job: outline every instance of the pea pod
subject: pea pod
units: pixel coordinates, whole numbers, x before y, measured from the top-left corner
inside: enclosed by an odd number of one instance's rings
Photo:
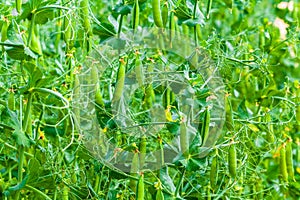
[[[212,0],[208,0],[206,13],[206,17],[208,20],[210,16],[210,12],[212,5]]]
[[[14,92],[10,92],[8,96],[8,102],[7,100],[8,106],[8,108],[11,110],[15,110],[15,101]]]
[[[152,0],[152,7],[154,22],[157,27],[162,28],[164,27],[162,17],[161,15],[160,0]]]
[[[231,104],[229,98],[229,94],[226,94],[225,97],[225,107],[224,105],[226,114],[225,117],[225,122],[226,126],[229,131],[233,131],[234,127],[233,121],[233,117]]]
[[[147,140],[145,136],[143,136],[140,140],[139,150],[140,152],[139,159],[139,163],[140,169],[142,169],[144,165],[145,161],[146,151]]]
[[[164,196],[161,188],[160,187],[157,191],[155,199],[158,200],[164,200]]]
[[[258,178],[255,185],[256,199],[264,199],[263,188],[262,182],[260,178]]]
[[[236,153],[236,149],[234,144],[231,144],[229,148],[228,157],[229,173],[232,178],[235,178],[236,177],[237,161]]]
[[[97,65],[93,65],[91,71],[91,78],[92,84],[95,84],[95,103],[103,107],[104,107],[104,103],[101,92],[99,84],[98,70],[96,66]]]
[[[73,99],[78,99],[80,96],[80,81],[77,74],[74,75],[73,91]],[[74,115],[77,121],[79,122],[80,118],[80,108],[79,110],[78,106],[75,106],[73,109]]]
[[[162,9],[162,19],[163,25],[165,28],[168,21],[168,17],[169,11],[168,6],[168,2],[165,2]]]
[[[137,175],[137,173],[139,169],[139,154],[137,150],[134,153],[132,160],[130,172],[131,175],[136,177]],[[130,179],[129,185],[132,190],[132,191],[136,191],[137,187],[136,189],[136,180],[132,179]]]
[[[73,41],[74,33],[72,25],[72,22],[69,20],[70,16],[66,16],[65,15],[63,24],[64,26],[64,35],[63,33],[65,43],[67,44],[67,49],[71,49],[73,46]]]
[[[175,27],[175,23],[176,23],[174,15],[174,13],[172,10],[170,14],[169,27],[169,32],[170,30],[169,34],[170,46],[172,49],[172,40],[174,39],[175,31],[176,33]]]
[[[115,102],[119,101],[122,95],[124,87],[125,79],[126,61],[125,63],[124,58],[121,58],[119,63],[119,67],[117,77],[117,81],[115,89],[113,96],[112,102]]]
[[[288,173],[287,169],[286,156],[286,146],[287,145],[283,144],[280,149],[279,165],[280,169],[280,174],[281,178],[284,182],[288,182]]]
[[[196,31],[198,39],[198,40],[202,40],[202,34],[200,24],[196,24]]]
[[[184,156],[187,156],[189,152],[188,151],[188,145],[187,130],[186,122],[182,121],[180,124],[180,143],[181,151]]]
[[[293,161],[292,146],[292,140],[293,139],[289,138],[286,144],[286,162],[288,175],[291,180],[294,180],[294,174]]]
[[[300,106],[299,104],[296,108],[296,120],[299,125],[300,123]]]
[[[9,26],[9,22],[7,18],[4,18],[2,25],[1,32],[1,42],[5,42],[3,41],[7,40],[7,31]]]
[[[30,48],[36,53],[40,55],[42,55],[42,50],[39,36],[37,27],[34,25],[33,25],[31,33]]]
[[[134,53],[136,54],[135,61],[135,71],[136,79],[140,88],[141,86],[142,88],[144,80],[143,73],[142,64],[141,64],[139,52]]]
[[[66,184],[65,186],[64,184],[63,188],[63,192],[62,197],[63,200],[68,200],[69,198],[69,189]]]
[[[22,4],[22,0],[15,0],[16,5],[16,9],[19,14],[21,12]]]
[[[268,129],[266,137],[267,137],[267,141],[271,144],[273,144],[275,141],[274,135],[273,124],[271,123],[272,119],[271,121],[271,117],[270,113],[267,113],[266,116],[266,122],[270,123],[268,125]]]
[[[208,108],[207,108],[204,114],[204,122],[202,128],[202,137],[203,135],[202,139],[203,139],[202,145],[206,145],[205,144],[208,138],[209,134],[210,117],[210,112]]]
[[[144,176],[142,173],[139,178],[137,187],[136,196],[136,200],[144,200],[145,195],[144,180]]]
[[[218,160],[217,156],[214,156],[214,158],[212,160],[210,174],[210,184],[213,190],[215,187],[217,182],[218,170]]]
[[[92,30],[89,18],[89,1],[87,0],[83,0],[80,2],[81,16],[82,24],[84,28],[84,29],[88,36],[91,36],[92,34]]]
[[[132,24],[133,32],[135,33],[136,30],[139,24],[139,20],[140,10],[138,0],[135,0],[134,6],[132,10],[133,12],[132,17],[133,15],[132,20]]]

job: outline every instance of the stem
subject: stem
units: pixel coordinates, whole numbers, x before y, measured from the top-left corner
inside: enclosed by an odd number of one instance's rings
[[[117,37],[120,38],[120,36],[122,28],[123,20],[123,15],[121,15],[120,18],[118,30]]]
[[[34,30],[32,29],[34,28],[35,14],[33,14],[29,29],[29,33],[27,41],[27,46],[29,47],[31,42],[32,36]]]
[[[23,172],[22,172],[24,161],[25,155],[25,147],[22,145],[20,145],[19,148],[19,158],[18,175],[18,182],[21,183],[23,179]],[[30,92],[28,98],[28,100],[26,110],[24,117],[24,126],[22,127],[22,131],[25,132],[29,123],[29,117],[31,109],[33,94],[34,93]],[[20,191],[17,191],[16,195],[16,199],[18,200],[20,196]]]
[[[29,185],[25,185],[25,188],[29,189],[35,192],[41,196],[45,198],[43,199],[50,200],[51,200],[51,198],[41,191]]]
[[[196,24],[194,27],[194,37],[195,47],[197,47],[198,46],[197,41],[197,35]],[[196,11],[198,0],[196,0],[195,3],[193,11],[193,19],[195,19],[196,13]]]
[[[185,176],[186,169],[184,168],[182,173],[180,177],[180,179],[177,185],[176,184],[175,197],[178,196],[179,192],[179,188],[180,188],[183,182],[184,174]]]

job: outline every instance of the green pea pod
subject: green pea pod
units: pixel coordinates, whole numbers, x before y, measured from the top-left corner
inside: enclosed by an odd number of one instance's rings
[[[164,200],[164,196],[162,190],[160,189],[158,189],[156,195],[155,199],[158,200]]]
[[[229,131],[233,131],[234,128],[233,119],[232,109],[230,101],[228,97],[229,97],[229,94],[226,94],[225,97],[225,107],[224,105],[226,114],[225,117],[225,122],[226,126]]]
[[[197,37],[199,41],[202,40],[202,34],[200,24],[196,24],[196,29]]]
[[[98,70],[96,66],[97,65],[93,65],[91,71],[91,78],[92,84],[95,84],[95,103],[103,107],[104,107],[104,103],[101,92],[99,84]]]
[[[64,40],[68,47],[68,49],[72,48],[73,44],[72,39],[73,41],[74,35],[74,30],[73,32],[72,22],[69,20],[70,16],[65,16],[64,19],[64,32],[63,37],[64,35]]]
[[[150,85],[147,85],[145,89],[145,93],[144,97],[143,104],[144,109],[150,109],[152,107],[153,103],[152,93],[154,92],[152,85],[153,84],[148,84]]]
[[[260,178],[258,178],[258,180],[256,182],[255,187],[256,195],[256,199],[264,199],[263,188],[262,182]]]
[[[80,81],[77,74],[74,75],[73,91],[73,99],[79,99],[80,97]],[[79,110],[78,106],[75,106],[73,109],[74,115],[77,121],[80,122],[79,119],[80,121],[80,108]]]
[[[22,4],[22,0],[17,0],[15,1],[16,5],[16,9],[19,14],[21,12]]]
[[[168,8],[168,4],[169,3],[165,2],[162,9],[162,16],[163,26],[166,27],[168,20],[169,9]]]
[[[126,63],[124,60],[124,58],[121,58],[119,63],[119,67],[117,77],[117,81],[115,89],[113,96],[112,102],[116,102],[119,101],[122,95],[124,87],[125,79]]]
[[[162,28],[164,27],[162,17],[161,15],[160,0],[152,0],[152,7],[154,22],[157,27]]]
[[[132,27],[135,34],[135,32],[139,24],[139,20],[140,10],[138,0],[135,0],[134,6],[132,10],[133,14],[132,15]]]
[[[170,33],[169,34],[170,46],[172,49],[172,42],[174,38],[176,30],[175,29],[175,22],[176,24],[175,20],[174,13],[175,12],[171,11],[170,16],[169,25],[169,29]]]
[[[210,117],[210,110],[209,112],[208,107],[205,112],[204,121],[202,128],[203,140],[202,145],[206,145],[205,144],[208,138],[209,134]]]
[[[291,180],[294,180],[294,174],[293,161],[292,146],[292,140],[293,139],[289,138],[286,144],[286,162],[288,175]]]
[[[142,169],[145,163],[146,149],[147,144],[147,140],[145,136],[144,136],[140,139],[139,152],[140,150],[139,159],[139,163],[140,169]]]
[[[300,123],[300,106],[299,104],[296,108],[296,120],[299,125]]]
[[[236,176],[237,162],[236,153],[236,149],[234,144],[231,144],[229,148],[228,157],[229,173],[232,178],[235,178]]]
[[[8,108],[11,110],[15,110],[15,100],[14,93],[12,92],[9,93],[7,104],[8,102]]]
[[[133,156],[130,172],[131,175],[136,177],[137,175],[138,170],[139,172],[139,155],[138,151],[135,151]],[[136,180],[134,179],[130,179],[129,185],[132,190],[132,191],[136,191]]]
[[[184,156],[187,156],[189,152],[188,151],[188,144],[187,131],[187,127],[185,122],[181,122],[180,127],[180,143],[181,151]]]
[[[142,65],[140,60],[140,56],[138,52],[136,52],[135,63],[135,71],[136,79],[140,88],[141,87],[143,86],[144,79],[143,74],[143,70]]]
[[[139,178],[137,187],[136,196],[136,200],[144,200],[145,195],[144,180],[144,176],[142,173]]]
[[[31,33],[31,37],[30,46],[31,50],[32,50],[36,53],[40,55],[42,55],[42,50],[40,40],[38,33],[37,27],[35,26],[33,26],[33,29]]]
[[[210,16],[210,12],[212,5],[212,0],[208,0],[206,13],[206,17],[208,20]]]
[[[265,42],[265,36],[264,27],[261,27],[259,30],[259,46],[261,50],[264,50]]]
[[[280,172],[281,178],[284,182],[288,182],[288,173],[287,169],[286,156],[286,146],[284,143],[280,149],[280,155],[279,162]]]
[[[271,117],[270,113],[267,113],[266,116],[266,122],[270,123],[268,125],[268,130],[266,135],[267,139],[268,142],[272,144],[275,142],[274,134],[273,125],[271,122],[272,120],[271,121]]]
[[[63,188],[63,192],[62,197],[63,200],[68,200],[69,198],[69,189],[66,184],[65,186],[64,184]]]
[[[218,170],[218,160],[217,156],[213,156],[215,157],[212,159],[211,167],[210,176],[210,184],[213,190],[215,187],[217,182]]]
[[[81,16],[82,24],[84,28],[84,29],[88,36],[91,36],[92,34],[92,30],[89,18],[89,1],[87,0],[82,0],[80,3],[81,12]]]
[[[7,31],[9,26],[9,22],[7,18],[4,18],[2,25],[1,32],[1,42],[5,42],[3,41],[7,40]]]

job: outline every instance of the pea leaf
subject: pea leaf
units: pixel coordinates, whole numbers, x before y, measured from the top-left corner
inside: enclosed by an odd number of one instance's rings
[[[163,184],[164,182],[164,185],[167,189],[173,193],[175,193],[176,188],[174,184],[172,179],[171,178],[168,173],[168,167],[165,167],[161,169],[160,172],[160,179]]]
[[[41,166],[39,162],[36,158],[32,158],[29,160],[28,167],[28,183],[31,183],[35,182],[39,179],[41,168],[40,170]]]
[[[113,25],[109,23],[104,22],[100,24],[102,25],[100,26],[98,26],[94,27],[93,32],[95,34],[99,36],[101,40],[100,40],[101,42],[104,41],[109,38],[115,35],[116,33],[115,29]]]
[[[132,9],[132,5],[124,4],[126,5],[122,4],[118,4],[114,7],[113,12],[113,14],[122,15],[126,15],[130,13]]]
[[[34,64],[30,62],[25,62],[24,67],[24,69],[28,72],[29,76],[29,83],[30,87],[32,87],[36,86],[37,82],[42,79],[43,75],[42,71]]]
[[[5,47],[5,50],[10,58],[17,60],[24,60],[29,57],[25,54],[24,47],[23,45],[19,45],[17,46]]]
[[[30,145],[30,141],[23,132],[19,129],[15,129],[12,135],[12,136],[15,140],[17,144],[17,145],[25,147],[29,147]]]
[[[197,19],[188,19],[184,21],[183,20],[183,24],[185,24],[190,27],[194,27],[198,24],[202,25],[201,26],[205,24],[204,20],[200,18],[195,18]]]
[[[45,8],[47,9],[43,9],[42,11],[36,13],[35,19],[35,23],[38,24],[44,24],[53,19],[54,17],[54,9],[50,8]]]

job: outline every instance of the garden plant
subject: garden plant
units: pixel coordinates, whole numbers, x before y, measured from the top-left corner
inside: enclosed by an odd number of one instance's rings
[[[0,200],[26,200],[121,199],[152,200],[185,199],[189,200],[216,199],[254,199],[295,200],[300,198],[300,48],[300,0],[110,0],[0,0]]]

